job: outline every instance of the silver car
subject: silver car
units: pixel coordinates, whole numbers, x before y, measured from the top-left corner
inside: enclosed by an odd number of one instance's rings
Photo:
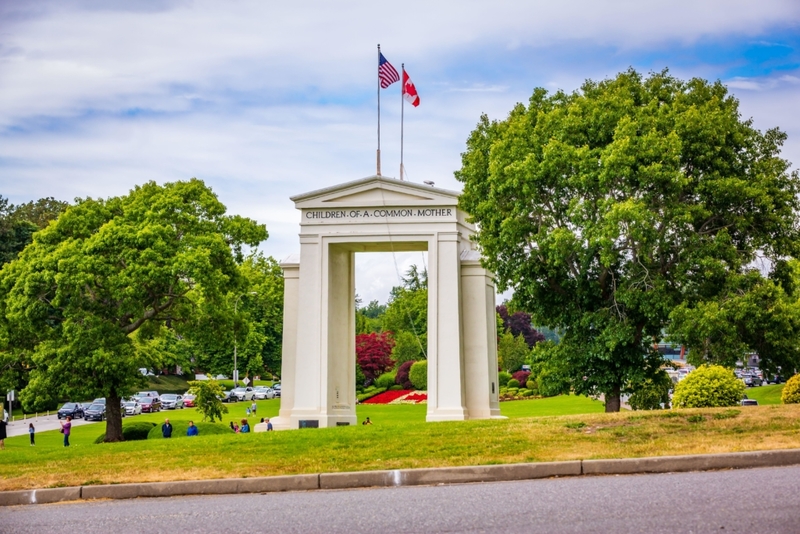
[[[173,394],[162,394],[161,397],[161,401],[162,409],[170,409],[170,410],[179,408],[182,409],[184,408],[183,398],[181,395]]]
[[[255,390],[251,387],[239,387],[232,390],[231,394],[237,397],[238,401],[246,401],[253,400],[255,396]]]
[[[275,391],[271,388],[267,386],[256,386],[254,389],[254,398],[257,400],[271,399],[275,398]]]

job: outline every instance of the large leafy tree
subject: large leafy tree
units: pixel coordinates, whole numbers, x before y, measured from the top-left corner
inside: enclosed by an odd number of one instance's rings
[[[0,195],[0,266],[14,259],[32,240],[32,236],[34,232],[47,226],[51,220],[56,219],[67,207],[68,203],[56,200],[51,197],[41,199],[17,206],[10,204],[8,200]]]
[[[400,349],[403,354],[401,361],[417,360],[426,358],[427,343],[427,318],[428,302],[427,271],[419,269],[413,264],[402,279],[402,285],[392,287],[389,302],[383,315],[383,331],[393,332],[400,344]],[[416,350],[416,356],[411,358]],[[404,331],[409,334],[401,335]]]
[[[246,258],[239,268],[241,284],[226,294],[223,306],[212,302],[203,303],[204,312],[198,316],[193,328],[193,338],[196,342],[196,363],[199,368],[213,375],[232,375],[234,336],[237,344],[237,365],[241,375],[262,375],[265,370],[274,374],[280,374],[283,318],[283,273],[276,260],[256,252]]]
[[[137,387],[142,379],[138,367],[159,367],[156,351],[147,349],[147,339],[161,335],[165,326],[179,334],[188,333],[201,303],[222,305],[228,292],[242,283],[235,259],[241,259],[243,245],[256,246],[268,236],[264,226],[238,216],[228,216],[214,193],[199,180],[158,185],[152,182],[137,187],[127,195],[103,200],[84,199],[69,208],[53,223],[34,235],[34,242],[0,272],[0,350],[17,354],[30,371],[30,382],[21,392],[22,401],[30,407],[59,395],[83,398],[103,396],[107,399],[108,419],[106,441],[122,440],[120,399]]]
[[[738,295],[751,294],[750,299],[769,298],[778,303],[782,288],[772,275],[798,248],[798,177],[779,153],[786,136],[776,128],[761,133],[739,115],[738,102],[722,84],[696,79],[682,81],[662,72],[643,77],[632,69],[604,82],[588,81],[573,94],[535,89],[527,106],[518,104],[504,121],[491,121],[484,115],[469,138],[457,178],[465,185],[460,204],[480,226],[476,238],[489,268],[495,271],[500,289],[514,288],[514,302],[531,313],[534,323],[556,329],[564,335],[558,345],[546,344],[551,372],[580,394],[605,394],[607,411],[618,411],[620,394],[658,376],[662,360],[652,344],[666,333],[689,338],[693,324],[701,318],[711,321],[715,307],[704,308],[710,302],[722,306]],[[761,333],[777,321],[792,333],[790,307],[772,306],[784,319],[760,317],[738,332],[730,331],[724,350],[743,352],[760,338],[767,359],[772,349],[797,362],[797,346],[787,347]],[[703,357],[714,361],[716,347],[708,344]],[[752,266],[758,255],[768,258],[759,271]],[[713,332],[706,327],[703,339],[692,340],[699,348]]]

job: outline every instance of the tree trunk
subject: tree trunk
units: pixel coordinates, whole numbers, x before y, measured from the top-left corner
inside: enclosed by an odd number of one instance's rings
[[[609,413],[612,412],[619,412],[621,407],[620,386],[617,385],[613,387],[611,392],[605,392],[605,412]]]
[[[105,442],[116,442],[123,441],[122,428],[121,398],[117,395],[111,395],[106,397],[106,433]]]

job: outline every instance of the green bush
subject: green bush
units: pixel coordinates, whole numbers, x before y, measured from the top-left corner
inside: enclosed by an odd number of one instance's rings
[[[427,368],[428,364],[427,360],[421,360],[413,364],[409,372],[409,378],[415,388],[419,390],[427,390]]]
[[[393,391],[403,390],[403,388],[402,386],[398,384],[395,384],[388,388],[388,390]]]
[[[391,371],[393,372],[388,372],[381,375],[374,381],[376,386],[388,389],[395,385],[396,371]]]
[[[517,395],[519,390],[519,388],[515,387],[510,387],[506,390],[508,394],[513,395]]]
[[[797,374],[788,380],[785,385],[782,392],[781,399],[784,404],[795,404],[800,403],[800,374]]]
[[[222,423],[194,422],[198,429],[198,436],[234,433],[228,425]],[[172,438],[178,438],[187,437],[186,434],[188,427],[188,421],[184,420],[172,421],[173,429]],[[162,424],[157,424],[148,432],[147,439],[163,439],[161,428]],[[252,431],[255,421],[250,421]]]
[[[636,388],[634,392],[629,399],[629,404],[633,410],[653,410],[662,409],[662,403],[664,407],[669,408],[669,392],[673,385],[671,378],[664,371],[660,371],[654,379],[648,379]]]
[[[128,424],[124,424],[122,429],[123,441],[132,441],[148,439],[148,434],[155,425],[156,427],[156,423],[140,421],[136,421]],[[95,440],[95,444],[103,443],[105,439],[105,433],[103,433]]]
[[[739,405],[745,390],[743,382],[737,378],[731,370],[721,366],[711,365],[704,365],[692,372],[684,379],[676,385],[673,397],[673,407],[680,408],[726,407]]]
[[[512,379],[512,375],[510,373],[503,371],[502,371],[498,373],[498,383],[501,388],[507,386],[510,379],[511,380]]]
[[[534,380],[529,379],[526,383],[526,388],[530,390],[534,390],[538,389],[538,385],[536,381]]]
[[[508,381],[507,386],[509,389],[514,388],[519,388],[520,384],[518,380],[512,378]]]

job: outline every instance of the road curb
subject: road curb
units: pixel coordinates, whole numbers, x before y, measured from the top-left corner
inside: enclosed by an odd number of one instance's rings
[[[800,449],[697,455],[618,459],[608,459],[436,468],[330,473],[287,476],[103,485],[0,492],[0,506],[40,504],[80,500],[105,499],[121,499],[191,495],[229,494],[387,487],[526,480],[566,476],[637,474],[784,466],[800,464]]]
[[[678,472],[761,467],[770,467],[800,464],[800,449],[697,455],[601,460],[584,460],[582,474],[587,475],[600,475]]]

